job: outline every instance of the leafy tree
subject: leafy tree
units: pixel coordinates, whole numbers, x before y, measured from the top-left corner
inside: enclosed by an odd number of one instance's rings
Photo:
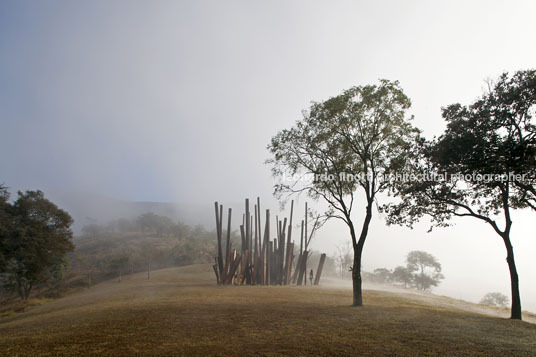
[[[488,293],[481,299],[480,304],[484,304],[488,305],[499,306],[503,307],[508,305],[509,304],[509,300],[507,296],[501,293],[497,292],[490,292],[492,293]]]
[[[376,269],[375,269],[373,273],[374,273],[373,277],[375,282],[383,284],[387,284],[391,282],[392,280],[392,275],[391,271],[385,268],[378,268]]]
[[[441,273],[441,265],[432,254],[422,251],[411,251],[406,258],[407,266],[407,270],[411,272],[415,272],[413,275],[413,281],[417,289],[422,290],[427,290],[433,286],[437,286],[444,277]]]
[[[442,114],[447,123],[447,129],[443,135],[431,141],[419,140],[415,148],[412,164],[407,167],[407,172],[426,178],[419,180],[398,180],[394,186],[394,194],[401,198],[401,203],[384,206],[389,216],[388,223],[405,224],[410,226],[424,215],[429,215],[434,226],[448,226],[452,217],[472,217],[486,223],[501,237],[506,249],[507,261],[510,274],[512,300],[511,319],[521,319],[521,305],[519,291],[519,281],[510,234],[512,226],[511,209],[534,207],[533,187],[535,177],[536,130],[531,121],[536,100],[536,72],[531,70],[518,72],[511,76],[503,74],[495,84],[490,84],[489,91],[469,106],[454,104],[442,109]]]
[[[390,186],[384,176],[394,172],[404,165],[406,154],[418,131],[411,125],[405,111],[410,107],[410,101],[396,81],[381,80],[378,85],[357,86],[323,102],[312,104],[309,110],[303,113],[303,119],[297,122],[292,129],[283,130],[273,137],[268,148],[273,157],[267,162],[273,165],[272,172],[280,181],[275,187],[276,196],[305,193],[315,200],[322,199],[329,206],[324,215],[325,219],[335,218],[343,221],[348,227],[354,253],[352,270],[353,292],[353,306],[362,306],[362,293],[361,264],[363,247],[367,237],[377,194]],[[352,214],[354,195],[359,188],[364,196],[362,207],[364,218],[360,227],[355,226]]]
[[[9,208],[9,218],[11,225],[5,239],[5,257],[7,261],[7,267],[4,272],[8,281],[14,285],[21,299],[28,299],[33,286],[46,280],[57,271],[59,265],[63,264],[66,253],[73,250],[71,225],[73,221],[69,214],[46,199],[41,191],[26,191],[25,193],[19,192],[17,200]]]
[[[404,284],[405,289],[406,288],[414,283],[414,276],[411,270],[407,267],[401,266],[397,266],[393,271],[391,275],[392,279],[393,282],[398,283]]]

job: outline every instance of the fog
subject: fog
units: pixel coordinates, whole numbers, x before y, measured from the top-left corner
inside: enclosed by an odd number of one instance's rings
[[[291,127],[311,101],[321,101],[354,85],[372,84],[380,78],[398,80],[411,101],[416,124],[428,138],[441,133],[444,127],[439,108],[455,102],[468,103],[481,94],[487,78],[496,78],[500,73],[535,67],[536,59],[533,18],[536,8],[535,2],[474,1],[434,2],[425,1],[333,2],[297,1],[250,2],[246,1],[157,1],[25,2],[3,1],[0,5],[0,179],[12,190],[40,189],[65,205],[74,194],[99,195],[122,201],[169,202],[192,208],[212,219],[214,201],[236,206],[245,198],[262,197],[264,208],[278,209],[272,195],[273,181],[268,164],[266,145],[279,130]],[[387,227],[377,212],[364,251],[364,269],[370,271],[379,267],[393,268],[402,264],[409,250],[429,251],[440,260],[446,280],[433,292],[477,302],[486,292],[497,291],[510,295],[506,253],[502,242],[490,227],[473,219],[457,220],[454,227],[428,232],[426,221],[411,230],[401,227]],[[531,223],[535,213],[526,211],[515,213],[512,237],[519,273],[523,309],[536,311],[536,268],[531,264],[536,250]],[[336,244],[350,238],[342,222],[329,222],[314,239],[312,248],[332,254]],[[357,201],[355,212],[358,223],[363,210]]]

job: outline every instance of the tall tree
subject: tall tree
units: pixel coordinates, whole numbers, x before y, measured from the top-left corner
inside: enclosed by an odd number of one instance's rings
[[[415,147],[412,163],[406,170],[417,179],[397,180],[393,186],[395,195],[401,198],[399,203],[385,206],[388,216],[388,223],[411,225],[425,215],[431,216],[433,226],[448,226],[452,217],[472,217],[486,223],[501,237],[506,249],[507,261],[510,274],[512,300],[511,319],[522,319],[519,289],[519,281],[510,234],[512,226],[511,209],[531,206],[535,176],[536,130],[531,121],[536,101],[536,74],[533,70],[517,72],[512,77],[505,73],[494,83],[490,83],[488,92],[469,106],[454,104],[442,109],[442,116],[447,122],[447,130],[439,138],[429,141],[421,139]]]
[[[19,192],[17,200],[9,207],[9,218],[11,225],[7,233],[5,247],[5,257],[7,261],[7,266],[4,272],[7,276],[8,281],[12,282],[21,298],[26,300],[35,284],[42,282],[49,278],[58,264],[63,264],[65,254],[73,250],[71,225],[73,221],[69,214],[46,199],[41,191],[28,191],[24,193]]]
[[[267,161],[273,165],[272,172],[279,180],[275,187],[276,196],[304,192],[314,199],[322,199],[329,205],[323,217],[341,219],[348,227],[354,253],[352,270],[353,290],[353,306],[362,306],[361,260],[364,244],[367,237],[377,194],[389,187],[389,182],[383,178],[404,165],[406,155],[414,136],[419,132],[411,125],[405,111],[410,107],[410,101],[396,81],[381,80],[378,85],[356,86],[335,97],[319,103],[313,103],[309,109],[303,113],[303,118],[291,129],[283,130],[273,137],[269,149],[273,157]],[[365,214],[360,227],[356,227],[352,215],[355,193],[359,188],[364,197],[362,208]]]

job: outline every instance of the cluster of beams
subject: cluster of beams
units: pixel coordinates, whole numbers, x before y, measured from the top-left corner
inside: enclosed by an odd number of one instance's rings
[[[307,285],[307,261],[310,254],[308,247],[317,223],[316,221],[310,236],[307,235],[307,202],[305,206],[305,218],[301,223],[301,233],[299,254],[292,239],[294,201],[291,202],[290,217],[281,220],[276,215],[275,222],[275,238],[270,240],[270,209],[265,210],[264,231],[262,227],[260,198],[257,198],[253,214],[251,214],[249,198],[245,200],[245,212],[242,216],[242,222],[240,226],[241,244],[240,250],[233,249],[231,241],[231,231],[232,209],[228,208],[227,227],[225,245],[223,248],[223,206],[215,202],[215,207],[217,242],[217,255],[213,266],[218,284],[223,285]],[[326,255],[322,253],[315,276],[314,285],[318,285]]]

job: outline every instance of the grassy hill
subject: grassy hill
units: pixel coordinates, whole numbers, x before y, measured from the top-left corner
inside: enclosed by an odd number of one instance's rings
[[[250,287],[219,287],[214,284],[213,274],[209,265],[195,265],[187,267],[164,269],[153,272],[149,281],[143,273],[130,276],[121,282],[107,281],[89,289],[35,308],[22,314],[1,318],[0,323],[0,349],[3,355],[161,355],[243,355],[248,354],[271,355],[370,355],[415,356],[419,355],[486,356],[536,356],[536,325],[523,321],[513,321],[457,308],[454,300],[445,298],[371,290],[366,290],[364,297],[366,306],[359,308],[350,307],[351,290],[331,287]]]

